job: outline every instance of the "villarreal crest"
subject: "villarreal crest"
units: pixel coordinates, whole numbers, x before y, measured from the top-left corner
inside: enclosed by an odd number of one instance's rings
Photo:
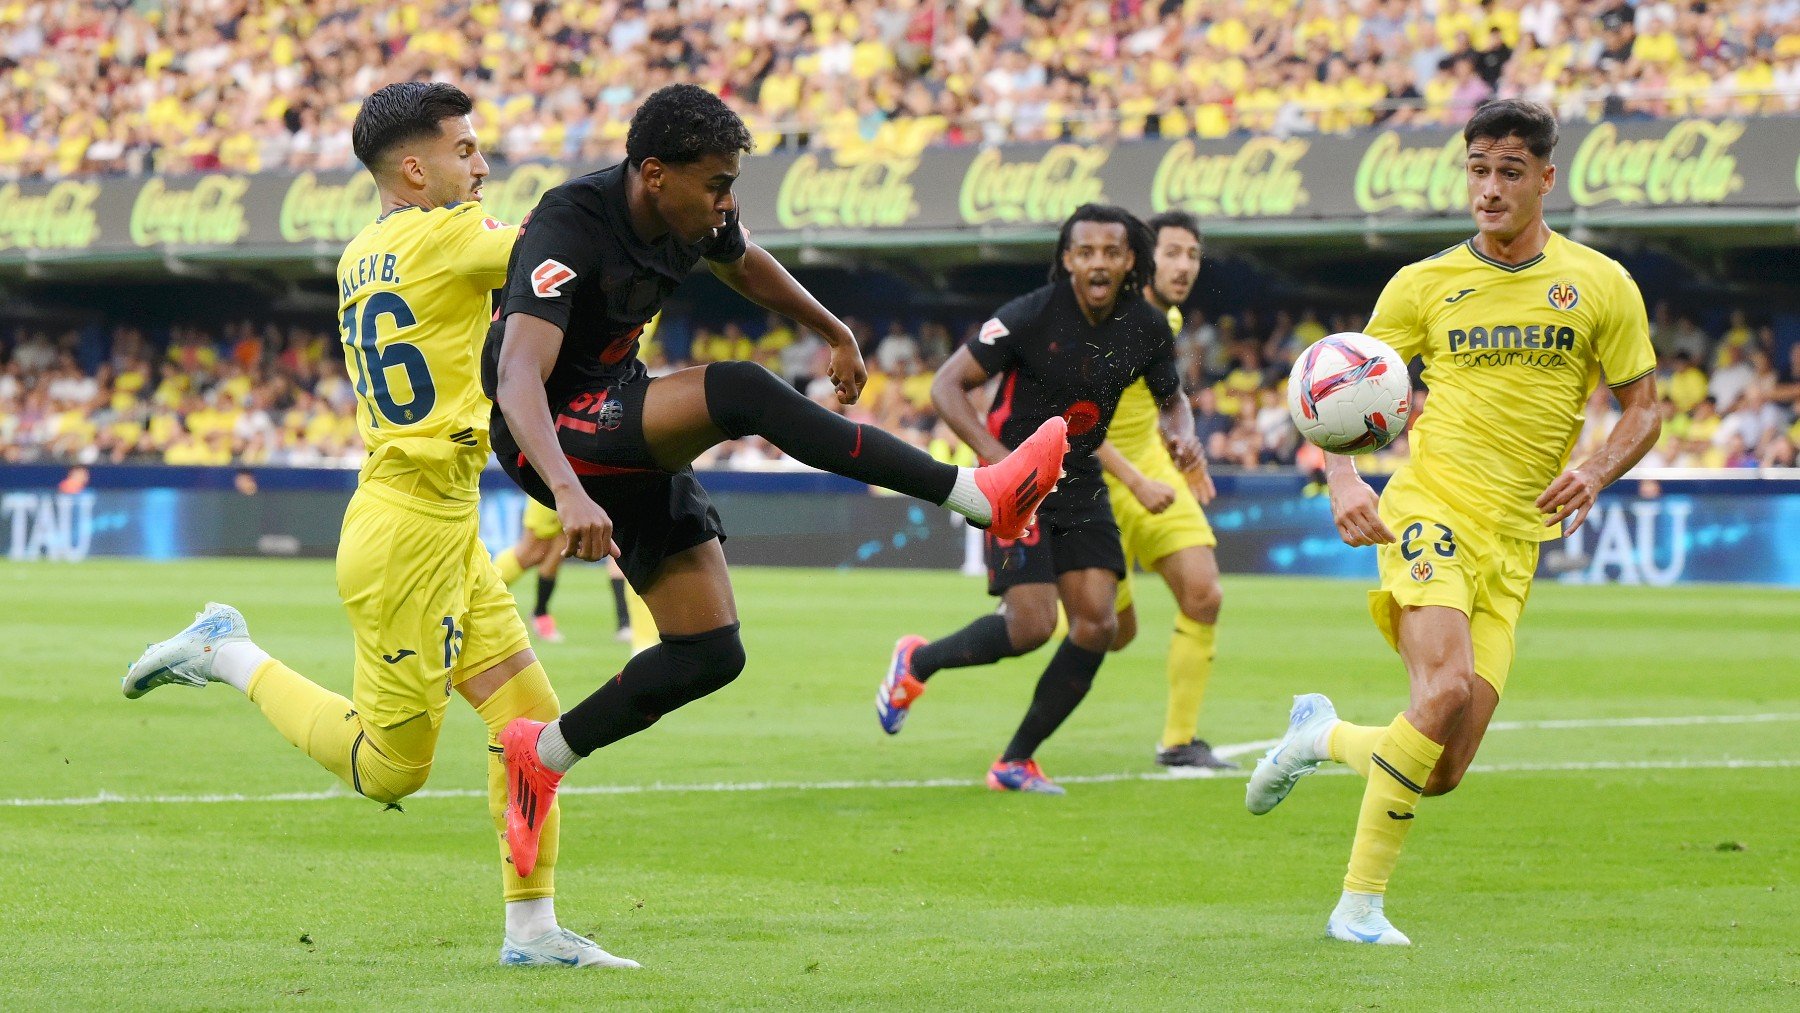
[[[1559,281],[1550,287],[1547,294],[1549,304],[1555,308],[1565,311],[1574,309],[1578,305],[1580,297],[1578,290],[1573,284]]]

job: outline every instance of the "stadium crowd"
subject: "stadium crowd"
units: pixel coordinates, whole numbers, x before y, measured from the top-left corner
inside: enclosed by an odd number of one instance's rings
[[[305,327],[243,320],[215,329],[180,325],[152,335],[130,324],[50,332],[24,325],[0,326],[0,461],[11,462],[208,464],[359,467],[364,453],[354,422],[358,406],[335,335]],[[1665,420],[1662,440],[1643,463],[1652,467],[1793,467],[1800,438],[1800,344],[1779,350],[1773,331],[1735,310],[1720,333],[1710,334],[1689,317],[1659,302],[1651,320]],[[654,374],[692,363],[739,359],[758,360],[823,404],[901,435],[942,459],[968,463],[972,455],[935,416],[928,393],[935,370],[980,321],[888,321],[879,330],[862,320],[851,321],[865,351],[871,378],[858,405],[840,407],[824,374],[828,350],[821,339],[773,315],[761,324],[730,322],[721,329],[666,327],[647,341],[642,353]],[[1302,446],[1287,413],[1285,383],[1294,355],[1327,332],[1361,329],[1358,316],[1246,311],[1214,318],[1192,312],[1177,343],[1180,368],[1210,462],[1232,467],[1317,466],[1316,450]],[[702,468],[757,469],[802,468],[759,439],[723,444],[698,463]],[[1603,387],[1589,405],[1582,449],[1598,444],[1618,416]],[[1364,467],[1389,470],[1407,454],[1404,438]]]
[[[479,125],[498,160],[564,159],[597,165],[621,156],[626,126],[641,97],[676,79],[701,83],[725,96],[751,123],[761,150],[829,146],[846,157],[991,141],[1349,131],[1371,125],[1459,124],[1488,96],[1524,96],[1549,102],[1565,120],[1800,111],[1800,0],[1021,0],[562,0],[420,3],[413,0],[0,0],[0,178],[53,178],[106,173],[344,169],[354,166],[348,131],[361,97],[384,82],[419,76],[453,81],[478,98]]]

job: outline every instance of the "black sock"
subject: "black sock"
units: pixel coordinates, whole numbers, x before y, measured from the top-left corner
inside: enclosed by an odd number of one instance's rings
[[[916,648],[911,659],[914,677],[924,682],[941,669],[985,665],[1025,653],[1016,649],[1011,642],[1004,615],[990,614],[976,620],[954,633]]]
[[[1071,640],[1065,638],[1040,678],[1031,704],[1014,737],[1001,758],[1006,761],[1029,760],[1048,737],[1055,732],[1085,697],[1105,656],[1104,652],[1092,652],[1078,646]]]
[[[713,692],[735,679],[746,661],[736,623],[715,630],[696,635],[663,637],[662,642],[632,657],[620,673],[562,715],[558,726],[571,749],[582,756],[649,727],[665,714]]]
[[[860,425],[819,406],[758,364],[741,361],[708,364],[704,379],[708,412],[716,427],[733,440],[752,435],[761,436],[792,457],[812,467],[909,495],[933,504],[945,504],[955,486],[957,470],[875,426]]]
[[[543,616],[548,614],[550,600],[556,587],[557,577],[539,574],[537,582],[536,600],[534,608],[534,616]]]
[[[615,605],[617,628],[624,629],[630,627],[630,621],[626,595],[626,580],[622,577],[613,577],[611,583]]]

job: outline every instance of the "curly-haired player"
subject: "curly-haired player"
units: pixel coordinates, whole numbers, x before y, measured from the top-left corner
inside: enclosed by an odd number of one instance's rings
[[[759,364],[721,361],[652,379],[634,353],[644,326],[701,260],[736,292],[819,333],[832,347],[829,374],[843,403],[855,402],[867,377],[851,331],[745,235],[732,189],[752,140],[743,122],[717,96],[692,85],[672,85],[648,96],[628,128],[626,161],[551,189],[523,224],[509,269],[501,320],[491,329],[484,371],[495,394],[493,445],[503,467],[535,500],[555,507],[574,555],[592,560],[612,553],[653,614],[661,639],[555,722],[516,721],[502,736],[509,773],[508,838],[519,869],[534,868],[542,822],[562,773],[595,750],[647,728],[660,717],[733,681],[745,664],[719,518],[689,465],[703,451],[728,439],[757,435],[811,466],[947,506],[983,526],[1016,537],[1057,481],[1067,441],[1061,419],[1052,420],[1010,457],[989,468],[967,469],[941,463],[879,428],[857,424],[814,403]]]

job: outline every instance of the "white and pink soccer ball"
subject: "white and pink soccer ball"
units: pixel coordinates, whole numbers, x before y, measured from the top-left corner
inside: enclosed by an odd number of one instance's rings
[[[1289,378],[1288,395],[1290,414],[1302,436],[1330,453],[1345,455],[1368,454],[1386,447],[1404,432],[1411,412],[1410,384],[1406,364],[1387,344],[1359,332],[1343,332],[1324,337],[1305,350],[1296,361]]]

